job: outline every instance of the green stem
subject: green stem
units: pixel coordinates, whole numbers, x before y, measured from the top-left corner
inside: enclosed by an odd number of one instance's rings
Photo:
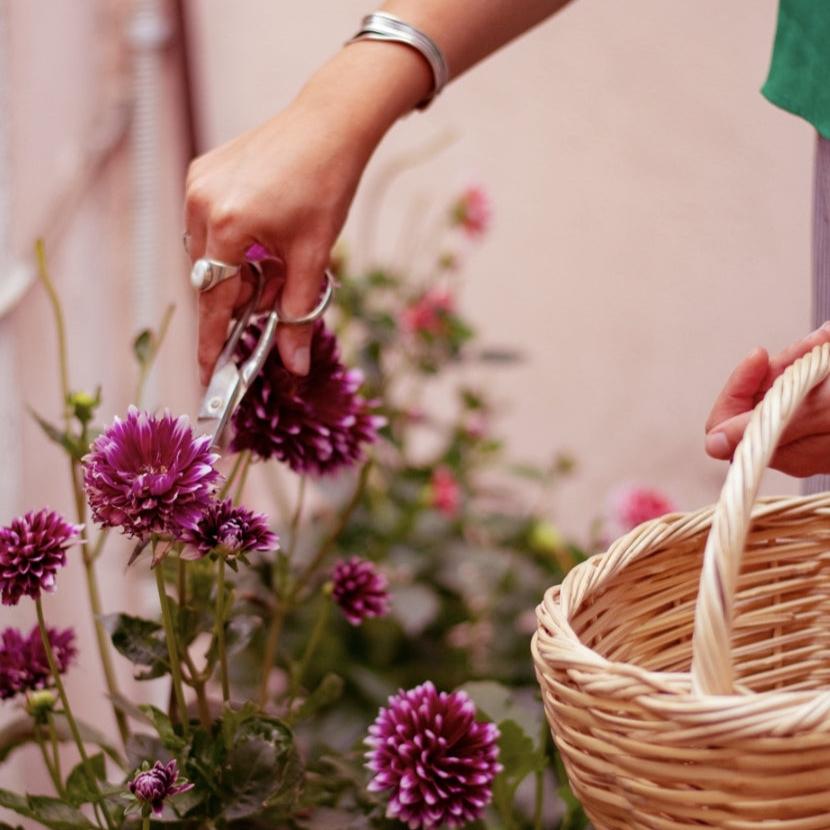
[[[174,692],[184,737],[189,739],[189,720],[185,700],[175,631],[163,577],[163,568],[161,562],[155,566],[156,581],[168,650]]]
[[[70,705],[69,701],[53,651],[44,616],[41,599],[38,597],[35,602],[36,606],[37,619],[42,641],[50,670],[63,707],[65,716],[82,761],[83,767],[92,791],[101,796],[100,789],[82,740],[79,729]],[[105,803],[101,800],[101,805],[108,827],[113,828],[112,821]]]
[[[152,342],[150,353],[145,360],[140,363],[139,373],[134,395],[134,402],[136,406],[140,408],[147,379],[155,363],[156,357],[162,345],[169,327],[175,308],[174,304],[170,304],[166,308],[159,326],[157,334]]]
[[[150,830],[150,819],[149,815],[145,815],[142,820],[142,830]]]
[[[215,622],[223,700],[227,704],[230,699],[230,692],[228,666],[225,636],[225,558],[220,553],[218,564],[217,595],[216,603]]]
[[[237,487],[235,495],[233,500],[235,504],[239,504],[241,500],[244,490],[253,457],[249,450],[245,452],[245,458],[242,464]]]
[[[90,549],[87,541],[82,541],[81,547],[88,598],[95,634],[97,648],[110,698],[113,702],[113,712],[122,742],[125,746],[130,734],[127,718],[124,712],[115,705],[114,701],[120,698],[120,690],[111,657],[109,639],[103,623],[103,613],[95,565],[96,553]],[[79,482],[79,469],[78,462],[74,460],[71,463],[71,474],[78,524],[86,525],[86,505],[82,488]],[[99,553],[102,545],[99,538],[100,544],[95,547]]]
[[[314,627],[308,641],[292,681],[291,698],[293,699],[301,687],[304,676],[312,657],[320,643],[325,629],[328,616],[330,603],[327,597],[324,597],[324,603],[322,608],[315,621]]]
[[[219,492],[219,500],[226,498],[237,476],[242,465],[248,456],[250,451],[247,450],[237,455],[233,466],[230,473]]]
[[[47,718],[48,730],[54,758],[54,765],[57,776],[60,782],[62,779],[59,743],[53,716],[51,713],[47,713]]]
[[[60,778],[57,773],[50,758],[42,732],[42,726],[38,723],[34,723],[34,729],[35,737],[45,765],[51,779],[57,795],[60,799],[64,797],[63,787]]]
[[[71,417],[69,405],[70,390],[68,364],[68,352],[66,340],[66,332],[63,311],[57,292],[48,271],[44,244],[42,239],[38,239],[35,246],[39,278],[45,289],[52,307],[58,344],[59,366],[64,422],[67,429],[69,428]]]
[[[263,657],[259,695],[260,706],[265,708],[268,698],[268,684],[271,672],[276,659],[280,635],[289,609],[290,598],[282,596],[279,587],[275,583],[276,569],[272,568],[272,588],[275,594],[276,608],[270,623],[263,652]],[[300,480],[296,506],[290,522],[289,535],[289,544],[285,557],[290,561],[296,548],[299,535],[299,526],[302,514],[306,491],[306,477],[302,476]]]
[[[361,469],[358,480],[350,500],[340,512],[334,525],[321,543],[315,554],[297,579],[291,597],[296,598],[314,575],[321,564],[336,543],[361,499],[366,486],[371,465],[371,461],[367,461]]]

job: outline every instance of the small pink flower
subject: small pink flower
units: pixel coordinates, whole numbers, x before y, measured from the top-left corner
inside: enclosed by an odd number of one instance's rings
[[[612,516],[623,531],[628,531],[645,522],[675,511],[676,507],[672,500],[662,492],[653,488],[637,486],[631,486],[620,490],[611,498]]]
[[[473,238],[483,236],[490,227],[492,213],[490,200],[483,188],[476,186],[468,187],[452,208],[452,219],[453,225],[461,227],[466,234]]]
[[[404,309],[402,313],[402,324],[404,329],[410,333],[419,334],[424,333],[437,336],[447,333],[448,316],[455,312],[455,301],[453,295],[448,291],[434,287],[426,292]]]
[[[453,471],[444,465],[434,470],[429,488],[429,505],[448,517],[452,518],[457,515],[460,507],[461,497],[460,487]]]

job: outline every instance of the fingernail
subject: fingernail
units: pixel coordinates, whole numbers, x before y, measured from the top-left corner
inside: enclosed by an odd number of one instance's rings
[[[729,442],[726,436],[723,432],[715,432],[706,436],[705,443],[705,451],[711,456],[717,458],[724,458],[728,457],[730,450]]]
[[[308,346],[299,346],[292,352],[291,369],[295,374],[304,376],[308,374],[310,366],[310,350]]]

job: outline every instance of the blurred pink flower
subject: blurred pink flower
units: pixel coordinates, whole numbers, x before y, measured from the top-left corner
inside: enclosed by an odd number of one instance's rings
[[[452,519],[457,515],[460,507],[461,495],[459,484],[452,470],[442,465],[434,470],[429,487],[429,505]]]
[[[406,331],[417,334],[424,333],[435,335],[441,335],[447,331],[447,316],[455,312],[455,301],[453,295],[448,291],[434,287],[427,291],[403,310],[402,315],[402,325]]]
[[[617,491],[611,498],[611,508],[613,518],[623,531],[628,531],[647,521],[675,511],[676,507],[673,501],[665,494],[654,488],[639,486],[628,486]]]
[[[472,186],[466,189],[452,209],[452,222],[454,226],[461,227],[466,234],[471,237],[479,237],[484,235],[490,227],[492,213],[490,198],[482,187]]]

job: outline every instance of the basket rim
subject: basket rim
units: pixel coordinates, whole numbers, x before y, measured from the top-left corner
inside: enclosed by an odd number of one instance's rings
[[[769,690],[756,692],[743,687],[730,694],[709,695],[692,690],[691,672],[665,672],[648,669],[633,663],[610,660],[581,641],[570,621],[591,594],[600,590],[625,567],[641,560],[655,549],[699,535],[711,526],[716,505],[708,505],[695,511],[671,513],[644,523],[615,540],[604,552],[596,554],[571,569],[559,585],[549,586],[536,609],[537,627],[532,639],[531,648],[538,673],[551,664],[563,667],[571,680],[577,680],[582,687],[594,687],[600,697],[622,701],[636,697],[638,703],[665,715],[671,713],[673,720],[699,725],[715,712],[728,712],[737,719],[736,730],[756,735],[811,730],[830,731],[830,690]],[[783,514],[783,519],[794,521],[808,517],[825,516],[830,524],[830,492],[803,496],[769,496],[758,498],[752,508],[752,523],[770,514]],[[757,728],[751,723],[764,712],[763,728]]]

